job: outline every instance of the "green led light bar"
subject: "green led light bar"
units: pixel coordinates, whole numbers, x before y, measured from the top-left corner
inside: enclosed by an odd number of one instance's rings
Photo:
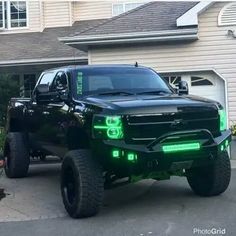
[[[225,110],[224,111],[223,109],[218,111],[219,113],[220,118],[220,122],[219,127],[220,125],[220,131],[222,131],[226,130],[227,126],[227,118]]]
[[[182,152],[187,151],[193,151],[200,150],[200,143],[196,142],[192,143],[178,144],[173,144],[163,145],[162,148],[163,152],[166,153]]]

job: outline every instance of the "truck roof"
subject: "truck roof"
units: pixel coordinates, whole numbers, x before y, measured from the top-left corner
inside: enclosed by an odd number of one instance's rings
[[[91,68],[89,69],[98,68],[136,68],[134,67],[143,68],[149,68],[147,67],[138,65],[137,67],[134,63],[133,65],[129,64],[100,64],[96,65],[70,65],[61,67],[53,68],[49,69],[43,72],[55,71],[60,70],[76,70],[84,68],[84,69]]]

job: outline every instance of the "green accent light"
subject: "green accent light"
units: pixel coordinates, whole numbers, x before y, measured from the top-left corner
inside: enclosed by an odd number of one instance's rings
[[[128,161],[136,161],[137,159],[137,154],[133,153],[128,153],[127,156]]]
[[[109,129],[107,128],[109,127],[100,125],[96,125],[95,124],[94,129]]]
[[[229,141],[227,139],[225,142],[225,147],[227,148],[229,145]]]
[[[226,113],[223,109],[218,111],[219,112],[220,120],[220,125],[219,123],[220,127],[220,131],[222,131],[226,130],[227,126],[227,120]]]
[[[113,150],[112,153],[112,157],[115,158],[120,158],[120,151],[118,150]]]
[[[78,72],[77,77],[77,93],[78,95],[82,95],[83,87],[83,73],[82,72]]]
[[[220,151],[224,151],[224,145],[221,145],[220,149],[222,150]]]
[[[200,143],[195,142],[195,143],[176,144],[163,145],[162,148],[163,152],[166,153],[182,152],[187,151],[200,150]]]

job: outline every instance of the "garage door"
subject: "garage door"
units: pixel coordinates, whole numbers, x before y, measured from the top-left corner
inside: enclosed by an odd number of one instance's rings
[[[214,100],[218,101],[219,102],[225,107],[225,84],[223,80],[217,75],[213,73],[201,72],[197,73],[171,74],[166,74],[162,76],[171,84],[175,86],[180,80],[184,80],[188,82],[189,88],[189,93],[195,95],[200,96]]]

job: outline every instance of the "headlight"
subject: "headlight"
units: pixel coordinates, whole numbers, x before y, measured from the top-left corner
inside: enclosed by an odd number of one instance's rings
[[[122,139],[124,136],[123,129],[122,120],[121,116],[102,116],[98,115],[93,117],[93,134],[94,138],[107,139]]]
[[[220,131],[223,131],[227,129],[227,119],[225,110],[224,111],[223,109],[218,111],[219,113],[219,123]]]

